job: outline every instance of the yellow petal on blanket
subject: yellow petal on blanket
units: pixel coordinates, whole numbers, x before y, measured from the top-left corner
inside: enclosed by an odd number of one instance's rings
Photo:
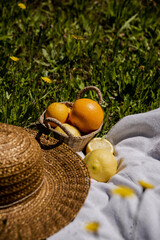
[[[155,186],[151,184],[144,181],[138,181],[138,182],[143,188],[144,189],[150,189],[148,188],[153,189],[154,187]]]
[[[131,197],[135,195],[135,194],[134,190],[128,187],[121,185],[119,185],[119,186],[111,190],[111,192],[114,196],[115,193],[115,195],[119,195],[123,198],[127,197]]]
[[[90,222],[86,224],[85,227],[86,230],[94,233],[97,233],[100,225],[98,222]]]

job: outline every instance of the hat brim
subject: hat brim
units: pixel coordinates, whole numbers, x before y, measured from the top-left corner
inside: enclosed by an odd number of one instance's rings
[[[58,231],[72,221],[75,217],[84,203],[88,193],[90,185],[90,178],[88,170],[84,162],[79,155],[74,152],[70,147],[63,143],[59,144],[58,140],[51,138],[48,140],[44,133],[40,138],[40,143],[42,151],[44,155],[44,179],[43,184],[39,190],[35,194],[23,201],[7,208],[0,209],[0,233],[1,239],[13,240],[20,239],[28,239],[32,240],[45,239]],[[35,137],[36,137],[37,132],[33,130],[26,130]]]

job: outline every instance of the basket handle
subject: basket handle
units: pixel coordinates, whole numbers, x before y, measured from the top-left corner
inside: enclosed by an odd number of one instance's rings
[[[86,87],[81,90],[80,91],[77,96],[76,100],[79,100],[77,99],[81,98],[82,94],[84,94],[84,92],[91,90],[97,91],[95,92],[98,94],[99,100],[98,102],[100,106],[102,104],[103,100],[101,92],[102,91],[98,90],[100,89],[94,86],[88,86]]]
[[[47,127],[48,129],[52,131],[52,129],[49,123],[50,122],[52,122],[56,124],[61,128],[62,128],[62,129],[68,136],[72,138],[75,137],[62,123],[58,120],[54,118],[48,117],[45,119],[44,118],[44,123]]]

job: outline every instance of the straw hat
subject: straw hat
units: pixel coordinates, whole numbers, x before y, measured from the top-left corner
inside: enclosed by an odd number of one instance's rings
[[[20,127],[15,126],[2,123],[0,123],[0,240],[6,239],[9,240],[23,239],[32,240],[44,239],[58,231],[73,220],[82,206],[87,196],[90,184],[90,179],[87,168],[84,162],[71,148],[64,144],[59,144],[58,140],[51,138],[48,141],[44,134],[40,138],[40,144],[35,139],[37,132],[32,130],[27,131]]]

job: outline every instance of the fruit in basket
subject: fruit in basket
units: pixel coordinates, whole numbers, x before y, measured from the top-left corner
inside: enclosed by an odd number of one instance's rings
[[[75,127],[67,123],[62,124],[76,137],[80,137],[81,135],[80,131]],[[66,135],[68,135],[63,131],[65,130],[61,130],[63,129],[59,126],[58,126],[54,129],[60,133],[62,133]]]
[[[98,129],[101,125],[103,121],[104,115],[103,111],[101,107],[96,101],[86,98],[83,98],[76,100],[70,112],[69,117],[70,122],[82,132],[85,133],[89,133]]]
[[[49,117],[54,118],[58,120],[62,123],[65,123],[68,117],[69,112],[69,108],[64,104],[59,102],[53,102],[55,103],[51,103],[48,107],[45,113],[45,118]],[[50,122],[49,122],[52,127],[56,127],[57,125],[57,124]]]
[[[114,149],[114,148],[112,144],[106,139],[98,137],[96,137],[91,140],[89,142],[86,147],[86,154],[87,154],[92,151],[98,149],[104,149],[109,150],[113,155]]]
[[[101,149],[96,149],[87,154],[84,159],[88,167],[90,174],[91,178],[95,179],[97,181],[103,182],[107,182],[112,176],[116,174],[117,170],[117,161],[115,157],[109,150]]]
[[[67,123],[71,125],[72,125],[69,119],[69,115],[70,115],[71,108],[68,107],[68,116],[66,120],[66,124]]]

